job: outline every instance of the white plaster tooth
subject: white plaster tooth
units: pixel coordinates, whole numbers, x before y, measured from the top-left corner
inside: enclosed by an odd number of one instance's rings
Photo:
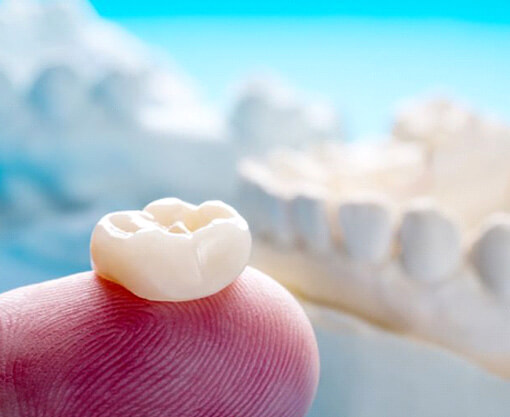
[[[93,98],[104,107],[107,112],[111,115],[122,118],[131,118],[135,115],[139,105],[143,98],[143,94],[147,87],[144,75],[135,73],[122,73],[114,71],[109,73],[94,86],[92,93]]]
[[[510,214],[497,213],[490,217],[482,228],[478,237],[472,247],[471,256],[474,265],[481,277],[484,283],[497,295],[505,299],[510,300]]]
[[[388,257],[391,250],[394,232],[393,225],[392,211],[388,202],[383,198],[375,197],[377,198],[362,198],[342,203],[339,208],[338,215],[340,230],[346,252],[354,259],[374,263],[380,262],[384,260]]]
[[[63,123],[75,120],[85,110],[86,100],[86,91],[84,83],[72,69],[66,66],[55,66],[44,69],[35,81],[30,90],[27,98],[31,106],[40,114],[52,122]]]
[[[459,230],[450,218],[430,204],[419,204],[411,208],[404,214],[399,234],[402,252],[401,256],[405,270],[415,279],[428,282],[438,281],[453,273],[460,263],[461,257],[461,238]]]
[[[332,245],[331,233],[329,225],[326,207],[324,199],[317,195],[298,195],[290,202],[291,208],[291,214],[292,220],[295,230],[297,240],[301,243],[308,249],[314,252],[321,253],[326,252],[331,249]]]
[[[267,223],[263,221],[263,216],[261,212],[261,202],[263,197],[262,195],[263,191],[260,185],[253,179],[248,176],[241,175],[240,180],[238,185],[239,207],[241,214],[248,220],[252,234],[256,236],[266,233]]]
[[[290,247],[294,245],[296,241],[291,219],[291,199],[277,189],[263,189],[262,197],[262,213],[267,223],[267,233],[271,241],[283,247]]]
[[[208,201],[199,206],[195,206],[174,198],[168,198],[153,202],[142,211],[128,211],[111,213],[103,217],[95,227],[91,240],[91,254],[92,266],[99,276],[118,283],[140,297],[156,301],[183,301],[203,298],[218,292],[234,281],[246,266],[250,255],[251,245],[251,235],[246,221],[231,207],[219,201]]]
[[[254,229],[256,234],[260,235],[281,246],[286,247],[294,245],[295,241],[295,235],[292,228],[290,208],[290,203],[292,195],[289,192],[289,184],[283,181],[279,178],[268,168],[266,164],[250,160],[245,160],[240,163],[239,169],[241,176],[243,189],[241,195],[246,213],[249,213],[249,220]]]

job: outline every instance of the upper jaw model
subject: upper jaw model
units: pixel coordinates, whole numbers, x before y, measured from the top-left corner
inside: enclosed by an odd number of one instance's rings
[[[239,164],[245,213],[255,237],[252,264],[279,280],[306,301],[351,314],[398,334],[440,346],[499,376],[510,378],[510,215],[503,213],[510,203],[510,167],[507,161],[510,154],[510,128],[447,100],[439,99],[416,104],[403,110],[397,118],[391,140],[379,144],[324,144],[305,151],[280,150],[263,159],[246,158]]]

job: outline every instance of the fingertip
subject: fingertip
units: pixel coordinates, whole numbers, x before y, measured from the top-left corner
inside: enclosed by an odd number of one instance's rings
[[[12,407],[52,407],[52,416],[110,416],[178,415],[197,416],[226,415],[295,417],[305,415],[314,395],[318,378],[318,353],[313,331],[301,308],[289,293],[267,276],[249,267],[234,283],[219,293],[205,299],[178,303],[152,302],[138,298],[117,284],[101,279],[89,272],[17,290],[0,297],[0,312],[8,311],[11,318],[3,328],[8,351],[0,353],[6,365],[4,377],[12,380],[8,388]]]

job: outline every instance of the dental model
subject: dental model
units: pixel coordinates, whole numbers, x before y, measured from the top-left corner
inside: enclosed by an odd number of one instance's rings
[[[254,234],[253,264],[273,276],[306,301],[321,307],[332,307],[399,335],[445,348],[497,375],[510,379],[510,214],[490,215],[496,211],[506,211],[510,205],[510,128],[467,110],[458,104],[443,99],[418,105],[400,113],[395,126],[395,137],[382,144],[324,144],[305,151],[279,150],[265,158],[245,158],[240,164],[242,201],[246,202],[245,212]],[[267,229],[265,219],[278,219],[278,223]]]
[[[174,198],[167,198],[152,202],[141,211],[128,211],[111,213],[103,217],[95,227],[91,240],[91,256],[93,268],[99,276],[118,283],[142,298],[157,301],[183,301],[197,299],[209,296],[221,290],[233,282],[247,265],[251,249],[251,235],[246,221],[231,207],[219,201],[211,201],[195,206]]]

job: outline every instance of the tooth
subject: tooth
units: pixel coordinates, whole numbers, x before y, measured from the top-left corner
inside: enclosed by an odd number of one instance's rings
[[[257,164],[252,161],[245,161],[240,166],[243,207],[256,234],[264,237],[279,245],[286,247],[293,245],[295,241],[295,235],[293,231],[291,219],[290,206],[291,197],[281,185],[268,170],[267,167]]]
[[[250,227],[255,235],[278,240],[278,230],[283,229],[286,223],[281,223],[284,217],[282,213],[284,206],[283,202],[279,201],[272,190],[269,190],[269,185],[274,183],[274,180],[266,166],[251,160],[244,160],[239,167],[241,177],[240,192],[242,213],[246,213],[248,219],[250,223]]]
[[[391,248],[393,233],[392,213],[388,203],[382,198],[371,198],[346,202],[340,205],[339,212],[339,218],[340,230],[347,253],[353,258],[360,261],[375,262],[380,262],[389,256]]]
[[[261,235],[267,235],[269,229],[269,225],[266,219],[267,216],[264,213],[264,204],[266,197],[262,186],[250,178],[245,177],[241,177],[240,192],[240,203],[241,213],[248,219],[252,233],[256,236]]]
[[[454,223],[442,213],[429,205],[421,205],[411,209],[404,215],[400,231],[401,254],[404,267],[410,275],[419,280],[428,281],[437,281],[451,274],[459,264],[461,255],[461,243],[460,234]]]
[[[268,234],[271,240],[277,244],[284,247],[288,247],[293,245],[295,241],[295,235],[292,227],[290,211],[290,199],[278,190],[272,190],[265,189],[262,195],[263,205],[262,215],[266,217],[262,219],[268,223]]]
[[[110,213],[102,218],[95,227],[91,240],[91,257],[93,268],[99,276],[119,283],[138,296],[155,301],[183,301],[206,297],[219,291],[235,280],[247,264],[251,248],[251,235],[246,221],[231,207],[219,201],[211,201],[195,206],[173,198],[169,198],[152,202],[142,211],[130,211]]]
[[[63,66],[56,66],[45,69],[40,75],[33,85],[29,94],[30,104],[43,115],[53,121],[60,122],[68,121],[77,116],[83,109],[82,107],[85,102],[85,90],[77,75],[70,68]]]
[[[124,74],[117,72],[112,72],[104,78],[94,87],[93,94],[94,99],[103,105],[107,111],[119,117],[132,117],[137,109],[136,106],[140,101],[140,97],[143,89],[142,86],[144,81],[142,76],[135,74]]]
[[[291,201],[291,215],[297,237],[297,239],[305,245],[309,249],[316,252],[323,252],[328,251],[331,247],[331,240],[330,229],[328,223],[326,208],[324,202],[321,198],[315,196],[299,195]]]
[[[510,215],[506,214],[495,214],[490,218],[482,229],[478,239],[474,243],[471,255],[474,265],[484,282],[497,294],[499,294],[510,300]]]

